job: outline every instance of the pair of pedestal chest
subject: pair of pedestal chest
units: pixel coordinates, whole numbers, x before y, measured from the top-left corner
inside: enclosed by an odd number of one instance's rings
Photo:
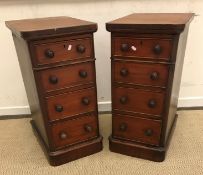
[[[45,18],[10,21],[6,22],[7,27],[11,29],[13,36],[25,86],[32,114],[32,125],[47,152],[51,165],[58,165],[95,153],[102,150],[102,138],[99,133],[96,84],[93,34],[97,29],[97,25],[94,23],[68,17],[52,17],[50,18]],[[112,113],[113,125],[112,134],[110,138],[110,150],[116,152],[132,156],[158,161],[164,160],[166,149],[171,131],[175,122],[178,95],[189,21],[193,18],[193,14],[134,14],[111,22],[106,24],[107,30],[111,32],[112,98]]]

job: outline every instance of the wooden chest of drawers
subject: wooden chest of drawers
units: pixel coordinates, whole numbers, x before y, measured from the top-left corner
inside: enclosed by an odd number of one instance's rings
[[[163,161],[165,157],[165,153],[176,121],[176,113],[179,89],[185,49],[189,23],[194,15],[192,14],[133,14],[105,24],[107,29],[111,34],[111,54],[112,76],[112,134],[109,139],[110,145],[110,150],[114,152],[156,161]]]
[[[102,150],[102,138],[99,133],[98,120],[97,98],[95,74],[95,62],[93,38],[93,34],[97,29],[97,24],[90,22],[67,17],[53,17],[51,18],[45,18],[10,21],[6,22],[7,27],[11,29],[20,65],[25,86],[32,114],[32,124],[34,129],[39,137],[47,152],[51,165],[58,165],[89,155]]]

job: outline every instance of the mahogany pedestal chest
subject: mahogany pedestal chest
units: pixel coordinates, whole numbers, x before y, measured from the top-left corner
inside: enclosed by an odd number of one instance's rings
[[[106,24],[106,28],[111,34],[111,39],[112,93],[112,134],[109,139],[111,151],[127,155],[138,157],[155,161],[163,161],[165,158],[165,154],[176,120],[176,113],[179,90],[185,49],[188,30],[188,25],[195,14],[133,14],[128,16],[115,20]]]
[[[95,60],[94,51],[93,34],[97,29],[97,24],[90,22],[68,17],[52,17],[46,18],[19,20],[6,22],[7,26],[12,32],[19,61],[32,115],[32,125],[44,147],[46,150],[51,165],[58,165],[89,155],[102,150],[102,138],[99,133],[98,119],[97,98],[95,74]]]

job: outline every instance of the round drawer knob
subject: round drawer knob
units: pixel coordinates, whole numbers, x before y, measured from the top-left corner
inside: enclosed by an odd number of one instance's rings
[[[58,82],[58,78],[55,76],[50,76],[49,78],[49,82],[52,84],[57,84]]]
[[[152,129],[148,129],[146,130],[145,131],[145,136],[152,136],[153,134],[153,130]]]
[[[152,72],[150,76],[150,79],[152,80],[156,80],[160,77],[159,76],[158,72]]]
[[[92,126],[88,125],[85,125],[84,128],[86,132],[92,132],[93,130]]]
[[[120,75],[124,77],[128,75],[128,70],[124,68],[120,70]]]
[[[158,44],[156,45],[155,45],[153,50],[155,54],[160,54],[162,51],[162,49],[160,45]]]
[[[83,97],[85,98],[82,98],[82,104],[87,105],[91,104],[90,103],[90,101],[87,97]]]
[[[120,123],[119,130],[124,132],[125,131],[127,130],[127,124],[126,123],[122,123],[121,125]]]
[[[61,137],[59,138],[63,140],[67,138],[67,134],[65,132],[61,132],[59,136]]]
[[[49,49],[47,49],[47,51],[46,49],[44,53],[47,58],[53,58],[54,56],[54,51],[53,51]]]
[[[123,44],[121,44],[121,51],[126,52],[129,50],[129,45],[125,43]]]
[[[120,99],[120,103],[122,104],[126,104],[128,100],[127,96],[122,96]]]
[[[152,99],[150,101],[149,99],[148,106],[151,108],[155,108],[156,106],[156,101]]]
[[[77,52],[82,53],[84,53],[86,49],[85,46],[84,46],[80,44],[76,46]]]
[[[63,106],[59,105],[57,105],[56,104],[55,109],[57,112],[62,112],[63,110]]]
[[[79,76],[82,78],[86,78],[87,76],[87,72],[82,70],[80,71],[79,72]]]

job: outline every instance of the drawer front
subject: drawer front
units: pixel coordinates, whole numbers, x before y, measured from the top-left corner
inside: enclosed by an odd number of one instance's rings
[[[113,62],[113,69],[114,81],[126,83],[141,85],[148,85],[153,86],[166,87],[168,78],[169,66],[164,64],[148,64],[144,63],[124,62]]]
[[[120,88],[114,88],[113,91],[113,109],[121,110],[123,111],[136,112],[141,113],[154,115],[160,117],[161,113],[162,114],[164,103],[165,93],[161,92],[156,92],[139,89],[128,88],[124,88],[118,87]]]
[[[133,141],[141,142],[147,144],[155,145],[159,145],[161,130],[161,121],[156,120],[146,119],[134,117],[127,116],[115,115],[113,118],[113,136],[116,137]]]
[[[40,84],[45,92],[47,92],[55,90],[63,89],[67,87],[71,87],[80,85],[92,82],[94,82],[95,76],[95,74],[94,63],[83,63],[81,64],[77,64],[66,66],[49,69],[37,72],[37,76],[38,75],[40,80]]]
[[[138,57],[143,58],[141,57],[152,59],[158,59],[169,60],[172,50],[172,40],[170,39],[147,38],[140,38],[116,37],[114,38],[113,39],[113,45],[114,47],[113,52],[113,56],[133,57]]]
[[[52,129],[52,135],[54,146],[57,148],[66,146],[66,145],[78,143],[95,137],[98,135],[97,132],[98,128],[97,127],[97,121],[95,116],[85,116],[83,117],[82,117],[58,123],[52,126],[51,131]]]
[[[90,89],[86,89],[79,91],[68,93],[66,93],[51,97],[47,97],[46,99],[48,116],[50,120],[55,120],[69,117],[75,115],[87,112],[95,111],[96,109],[96,92],[95,88],[88,88]]]
[[[37,44],[33,46],[34,58],[33,62],[34,60],[35,65],[42,65],[46,64],[55,63],[63,61],[78,59],[83,58],[90,57],[93,51],[92,47],[92,43],[90,38],[85,38],[83,39],[66,40],[62,41],[54,42]]]

